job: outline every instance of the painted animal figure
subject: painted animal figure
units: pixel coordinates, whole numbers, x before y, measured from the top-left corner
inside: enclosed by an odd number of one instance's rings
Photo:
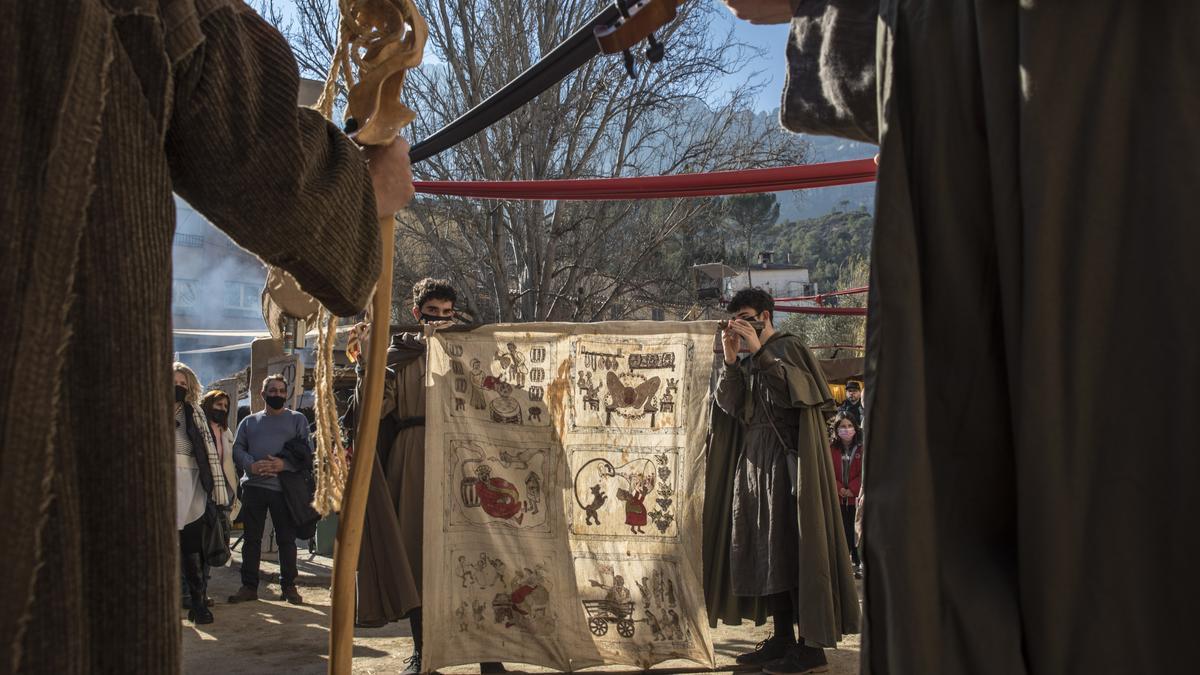
[[[526,449],[511,452],[507,450],[500,450],[500,464],[506,468],[528,469],[531,458],[536,454],[535,450]]]
[[[586,516],[585,524],[593,524],[600,525],[601,523],[598,514],[599,509],[604,505],[607,500],[607,495],[603,492],[601,484],[594,484],[590,489],[592,496],[592,501],[583,507],[587,515]]]

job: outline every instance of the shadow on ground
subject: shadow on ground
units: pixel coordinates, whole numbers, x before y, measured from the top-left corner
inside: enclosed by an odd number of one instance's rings
[[[259,675],[318,675],[327,672],[329,602],[329,559],[301,554],[299,589],[305,600],[304,606],[294,606],[279,600],[278,566],[264,560],[258,601],[231,605],[225,600],[240,587],[239,571],[240,555],[236,554],[232,566],[213,569],[209,592],[214,601],[214,623],[198,627],[185,620],[186,612],[181,611],[185,675]],[[400,673],[413,647],[407,620],[372,629],[356,628],[353,672],[357,675]],[[734,656],[752,649],[770,634],[769,626],[756,627],[748,623],[740,626],[720,626],[712,631],[718,673],[732,672]],[[831,675],[854,675],[858,674],[859,637],[851,636],[836,650],[827,650]],[[689,662],[673,661],[652,669],[652,673],[686,673],[705,672]],[[478,672],[478,666],[460,666],[439,671],[448,675]],[[633,673],[627,666],[589,669],[584,672]],[[554,672],[544,668],[513,665],[508,668],[540,673]]]

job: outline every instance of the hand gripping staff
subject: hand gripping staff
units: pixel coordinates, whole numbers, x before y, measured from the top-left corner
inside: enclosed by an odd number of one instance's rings
[[[414,119],[415,113],[400,102],[399,97],[407,70],[420,64],[429,28],[411,0],[340,0],[340,45],[335,54],[318,107],[328,116],[332,111],[339,75],[348,86],[347,128],[362,145],[384,145],[392,143],[400,130]],[[352,667],[353,629],[356,596],[355,585],[367,496],[373,467],[383,390],[390,321],[395,215],[381,216],[379,226],[382,248],[382,268],[373,299],[369,351],[359,409],[353,460],[341,503],[333,566],[329,672],[336,675],[350,675]],[[328,335],[335,333],[331,324]]]

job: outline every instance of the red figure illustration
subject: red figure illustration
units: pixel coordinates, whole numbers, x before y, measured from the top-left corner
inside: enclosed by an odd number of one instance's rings
[[[486,465],[481,465],[476,468],[475,473],[478,480],[475,485],[476,493],[480,501],[480,505],[484,512],[493,517],[503,519],[512,519],[519,525],[523,520],[522,506],[518,490],[513,484],[499,477],[492,477],[490,467]]]
[[[643,500],[653,487],[653,478],[648,478],[644,476],[635,476],[632,483],[633,491],[631,492],[620,488],[617,493],[617,498],[625,503],[626,520],[624,524],[629,525],[632,533],[639,534],[644,532],[641,528],[647,524],[647,512]]]

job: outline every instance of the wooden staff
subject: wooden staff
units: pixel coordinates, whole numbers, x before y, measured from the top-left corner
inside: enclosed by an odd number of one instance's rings
[[[374,463],[384,383],[387,347],[389,342],[395,218],[392,214],[379,219],[383,266],[372,304],[372,318],[366,378],[360,397],[361,406],[356,414],[356,431],[348,483],[344,494],[335,544],[332,590],[329,672],[335,675],[350,675],[352,669],[354,624],[356,604],[356,578],[368,492]]]
[[[395,141],[398,131],[416,116],[398,100],[407,70],[421,63],[428,27],[410,0],[340,0],[341,20],[341,44],[332,66],[326,94],[340,72],[349,85],[347,129],[357,131],[356,140],[363,145],[387,145]],[[360,396],[354,452],[341,509],[335,547],[332,583],[329,672],[335,675],[350,675],[352,670],[356,578],[367,498],[373,469],[385,378],[386,354],[390,336],[395,218],[391,213],[378,219],[382,252],[382,268],[373,299],[369,349],[364,386]],[[360,65],[357,77],[351,70],[351,61]]]

